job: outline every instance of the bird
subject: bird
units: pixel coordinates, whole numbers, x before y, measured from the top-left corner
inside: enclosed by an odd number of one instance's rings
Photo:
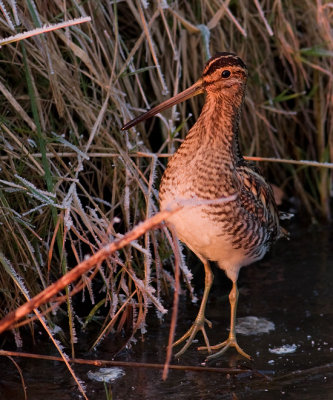
[[[234,347],[241,356],[251,360],[250,356],[239,346],[236,335],[236,316],[239,293],[237,285],[237,281],[240,269],[263,258],[272,245],[283,233],[279,220],[279,214],[271,186],[264,178],[257,167],[243,158],[239,143],[239,125],[245,94],[248,75],[247,67],[240,57],[231,52],[218,52],[207,61],[200,79],[187,89],[150,110],[124,125],[122,129],[126,130],[172,106],[199,94],[206,94],[205,101],[199,117],[187,134],[183,142],[169,161],[161,180],[159,191],[160,210],[165,210],[176,204],[184,206],[166,220],[166,224],[176,232],[178,238],[188,246],[202,262],[205,270],[205,285],[200,308],[193,324],[181,338],[174,342],[172,346],[184,345],[175,355],[178,359],[193,342],[198,333],[202,333],[205,343],[199,350],[206,350],[209,354],[206,360],[221,357],[229,348]],[[205,316],[208,297],[213,281],[211,262],[215,262],[233,283],[229,296],[230,308],[230,330],[227,339],[216,345],[210,345],[205,326],[213,326]]]

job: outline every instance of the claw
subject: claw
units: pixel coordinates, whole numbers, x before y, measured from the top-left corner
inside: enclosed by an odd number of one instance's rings
[[[229,338],[225,341],[221,343],[214,346],[210,346],[210,350],[215,350],[222,349],[216,353],[209,355],[206,359],[206,361],[210,361],[213,359],[219,358],[221,356],[229,349],[227,348],[233,347],[236,349],[239,354],[246,358],[252,361],[252,357],[243,351],[241,347],[239,346],[235,337],[230,337],[229,335]],[[204,347],[199,347],[198,350],[207,350],[207,347],[202,346]]]
[[[175,354],[175,357],[178,358],[187,350],[192,343],[196,335],[199,331],[201,331],[205,341],[206,347],[209,353],[211,353],[210,347],[211,348],[206,332],[205,327],[205,322],[210,328],[212,327],[212,323],[204,317],[204,318],[197,317],[197,318],[191,327],[182,337],[172,344],[173,347],[178,345],[184,341],[188,338],[188,339],[185,344],[181,349],[180,351]]]

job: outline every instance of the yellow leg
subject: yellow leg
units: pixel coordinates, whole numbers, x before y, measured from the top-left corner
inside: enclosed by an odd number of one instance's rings
[[[205,318],[205,311],[208,298],[209,292],[211,288],[213,280],[213,274],[207,260],[201,259],[204,265],[205,271],[205,287],[204,292],[199,311],[195,320],[193,324],[189,330],[179,339],[172,345],[176,346],[186,340],[185,344],[179,352],[174,355],[178,358],[186,351],[193,341],[197,333],[200,331],[202,332],[206,345],[208,352],[211,353],[209,341],[205,329],[205,322],[211,329],[212,323]]]
[[[240,348],[237,342],[235,330],[235,325],[237,308],[238,298],[239,294],[236,280],[233,284],[232,290],[229,295],[229,298],[231,310],[230,331],[229,336],[227,340],[221,343],[214,346],[210,346],[210,348],[206,347],[200,347],[199,350],[217,350],[222,349],[214,354],[207,357],[207,361],[217,358],[224,354],[229,347],[235,347],[239,354],[251,360],[251,357]]]

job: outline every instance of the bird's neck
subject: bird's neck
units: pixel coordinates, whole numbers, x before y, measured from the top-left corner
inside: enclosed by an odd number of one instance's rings
[[[240,117],[243,100],[243,93],[239,93],[238,96],[234,94],[232,97],[224,97],[213,94],[208,94],[201,113],[196,123],[191,130],[188,136],[195,138],[200,141],[200,146],[209,150],[220,153],[223,157],[223,159],[227,164],[237,165],[243,162],[243,158],[241,154],[238,140],[239,124]]]

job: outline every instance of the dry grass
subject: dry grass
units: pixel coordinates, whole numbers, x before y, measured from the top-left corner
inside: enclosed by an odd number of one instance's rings
[[[214,0],[178,2],[152,2],[146,9],[143,1],[126,0],[115,3],[107,1],[64,2],[57,0],[52,2],[24,0],[14,9],[11,2],[0,4],[1,8],[7,7],[8,16],[0,19],[0,30],[3,37],[41,25],[89,15],[93,22],[2,47],[0,55],[0,95],[1,99],[0,140],[0,209],[1,315],[6,314],[40,291],[90,254],[127,232],[140,221],[156,213],[158,206],[156,189],[166,161],[158,155],[173,152],[199,113],[204,98],[196,98],[160,118],[160,125],[153,121],[127,133],[120,133],[121,125],[142,111],[192,84],[200,75],[207,57],[217,51],[234,51],[247,61],[250,73],[249,85],[242,122],[242,149],[248,155],[329,162],[333,160],[332,85],[332,59],[333,53],[330,21],[333,12],[328,3],[309,0],[285,6],[281,0],[231,2]],[[86,307],[83,314],[80,306],[72,302],[67,288],[67,307],[47,316],[49,326],[53,326],[59,315],[67,314],[67,327],[73,354],[78,330],[90,323],[98,324],[100,333],[94,339],[96,344],[104,334],[124,328],[126,320],[130,327],[129,338],[139,329],[144,332],[148,307],[153,305],[159,314],[166,312],[161,297],[174,282],[169,260],[173,257],[168,232],[152,231],[102,264],[97,272],[99,279],[92,281],[89,274],[81,278],[87,286],[82,296]],[[331,175],[328,169],[271,163],[262,165],[270,181],[283,188],[311,216],[330,217],[330,197]],[[190,276],[182,260],[181,269],[191,291]],[[20,342],[19,330],[15,330],[15,339]]]

